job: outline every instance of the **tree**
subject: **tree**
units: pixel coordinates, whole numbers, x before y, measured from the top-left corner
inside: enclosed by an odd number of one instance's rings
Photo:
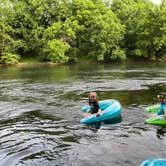
[[[11,2],[7,0],[2,0],[0,4],[0,38],[0,63],[10,64],[14,64],[18,62],[19,58],[19,56],[15,54],[14,55],[16,45],[20,42],[18,41],[13,38],[14,30],[10,24],[11,19],[13,15],[12,14],[12,4]]]
[[[124,44],[128,57],[140,58],[144,58],[154,60],[164,54],[165,48],[165,17],[166,13],[165,15],[164,0],[161,6],[154,4],[150,1],[138,0],[129,0],[125,1],[119,0],[114,0],[112,5],[111,7],[115,14],[120,18],[121,22],[126,28]]]
[[[111,55],[113,51],[114,50],[118,47],[120,42],[123,38],[124,28],[120,23],[118,19],[111,10],[107,7],[103,1],[99,0],[94,1],[92,0],[74,0],[72,4],[72,12],[75,19],[76,20],[77,20],[79,25],[82,25],[82,28],[77,35],[76,40],[77,45],[80,51],[80,52],[84,51],[92,58],[100,61],[113,59]],[[121,59],[121,57],[117,55],[117,58]]]

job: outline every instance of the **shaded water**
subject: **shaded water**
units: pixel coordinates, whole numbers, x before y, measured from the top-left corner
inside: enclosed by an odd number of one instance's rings
[[[37,166],[41,165],[46,166],[92,166],[96,165],[105,166],[138,166],[144,160],[148,158],[166,158],[166,129],[155,126],[144,124],[144,120],[150,115],[143,110],[148,106],[156,103],[156,94],[161,91],[166,91],[166,65],[158,64],[74,64],[72,65],[57,66],[51,67],[47,66],[27,67],[12,67],[0,68],[0,162],[0,166]],[[123,107],[121,122],[112,124],[103,123],[96,130],[96,126],[89,126],[78,123],[82,117],[81,107],[87,104],[87,94],[93,90],[97,90],[100,100],[112,98],[119,100]]]

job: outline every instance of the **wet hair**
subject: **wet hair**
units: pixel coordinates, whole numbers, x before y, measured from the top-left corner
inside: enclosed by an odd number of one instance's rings
[[[98,96],[96,92],[94,91],[93,91],[89,93],[88,102],[89,100],[89,105],[92,105],[92,101],[91,101],[90,97],[92,93],[95,93],[96,97],[96,101],[98,104]]]
[[[166,93],[165,92],[161,92],[157,94],[157,98],[164,99],[166,98]]]

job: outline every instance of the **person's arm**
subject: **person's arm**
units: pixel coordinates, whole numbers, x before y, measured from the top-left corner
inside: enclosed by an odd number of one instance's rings
[[[89,111],[86,113],[91,113],[92,115],[92,110],[90,108]]]
[[[92,115],[92,110],[90,108],[87,112],[83,113],[84,118],[85,117],[89,117],[88,116]]]
[[[164,111],[164,117],[166,120],[166,108]]]
[[[102,112],[100,108],[99,108],[98,112],[96,114],[97,117],[101,115]]]
[[[166,104],[164,104],[163,111],[163,115],[166,120]]]

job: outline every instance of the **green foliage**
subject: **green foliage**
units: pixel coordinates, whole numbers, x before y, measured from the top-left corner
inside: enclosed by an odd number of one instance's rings
[[[156,13],[158,14],[155,15],[155,19],[151,20],[152,21],[156,21],[152,24],[154,24],[153,29],[154,31],[153,36],[153,40],[154,50],[155,48],[157,58],[161,59],[163,55],[163,59],[165,59],[164,57],[166,53],[166,1],[164,0],[163,0],[161,5],[160,8],[159,7]]]
[[[17,64],[20,59],[20,57],[18,55],[9,53],[6,53],[2,55],[0,59],[0,62],[3,64],[12,65]]]
[[[75,16],[75,18],[78,22],[83,27],[79,32],[76,39],[77,45],[80,51],[82,51],[86,50],[88,56],[94,59],[99,61],[103,61],[105,59],[105,55],[112,51],[114,47],[118,46],[119,42],[123,39],[124,28],[125,27],[121,25],[119,20],[109,8],[100,0],[95,1],[89,0],[84,1],[82,0],[76,0],[74,1],[73,2],[73,6],[72,10]]]
[[[60,63],[61,62],[66,62],[68,61],[68,57],[66,55],[65,57],[65,52],[69,49],[69,45],[66,43],[59,40],[53,39],[55,40],[50,40],[48,43],[46,49],[45,47],[45,52],[47,55],[47,59],[51,61],[52,62]]]
[[[125,51],[118,47],[112,51],[112,55],[111,55],[110,59],[117,60],[125,60],[126,58],[126,56]]]
[[[11,23],[13,15],[12,7],[12,3],[10,1],[6,0],[2,0],[0,4],[0,39],[0,63],[9,64],[14,64],[18,62],[19,58],[17,55],[13,54],[13,52],[15,52],[17,48],[17,45],[19,45],[19,40],[15,39],[13,36],[15,32],[14,28],[12,27],[10,23]]]
[[[151,60],[155,60],[163,56],[166,49],[165,40],[166,42],[165,30],[166,24],[165,26],[166,20],[166,8],[164,8],[164,0],[160,6],[154,4],[150,1],[138,0],[140,1],[130,0],[125,1],[121,0],[114,0],[112,5],[111,7],[112,9],[117,15],[120,19],[122,23],[126,28],[125,39],[123,43],[123,48],[124,46],[128,53],[127,55],[133,57],[146,58]]]
[[[89,58],[96,61],[107,61],[124,60],[127,58],[145,58],[151,60],[165,60],[166,50],[166,0],[163,0],[160,6],[154,4],[149,0],[99,0],[47,0],[33,0],[29,1],[21,0],[17,1],[5,0],[1,0],[0,7],[0,55],[1,63],[8,63],[8,59],[12,59],[11,61],[17,63],[19,59],[15,56],[11,55],[19,55],[23,59],[28,57],[30,58],[43,59],[58,63],[63,62],[76,61],[80,58],[85,59]]]

